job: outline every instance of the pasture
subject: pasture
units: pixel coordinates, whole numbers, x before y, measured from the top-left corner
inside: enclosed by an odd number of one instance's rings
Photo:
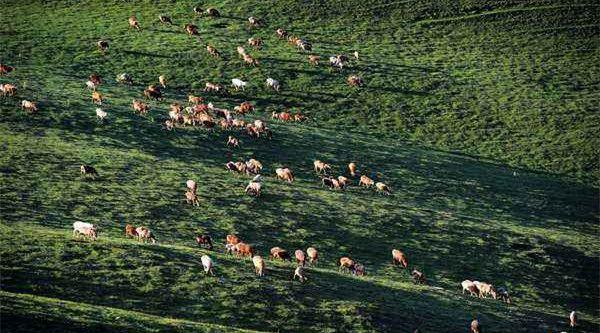
[[[465,332],[476,317],[487,332],[598,332],[599,325],[598,127],[598,6],[585,2],[532,1],[414,2],[383,2],[375,7],[359,1],[299,2],[225,1],[198,5],[219,8],[221,18],[194,15],[190,1],[90,1],[5,2],[0,22],[0,62],[17,68],[0,80],[17,86],[16,97],[0,97],[0,326],[3,332],[183,332],[195,331],[378,332]],[[186,104],[189,92],[228,110],[249,100],[257,109],[243,118],[267,120],[274,139],[252,139],[239,131],[178,126],[172,132],[163,128],[170,102]],[[267,276],[256,278],[251,260],[224,254],[225,235],[235,233],[254,246],[266,260],[271,247],[280,246],[290,251],[315,246],[321,254],[319,265],[307,268],[307,282],[291,281],[295,264],[267,259]],[[348,162],[356,161],[359,171],[391,186],[390,197],[353,185],[344,191],[325,188],[312,168],[316,158],[332,165],[332,175],[345,175]],[[226,171],[225,162],[255,158],[263,162],[263,193],[258,199],[243,194],[251,177]],[[467,278],[509,288],[512,304],[463,295],[459,283]],[[135,115],[130,103],[163,74],[168,79],[163,101],[151,101],[148,116]],[[85,82],[91,73],[101,74],[106,119],[99,122]],[[99,239],[94,242],[73,239],[71,225],[76,219],[99,225]],[[159,244],[143,244],[123,236],[127,223],[150,227]],[[302,51],[275,36],[278,26],[313,43],[313,52]],[[348,255],[367,267],[364,277],[338,272],[338,258]],[[271,112],[288,109],[308,115],[308,121],[285,123],[271,119]],[[327,65],[329,55],[359,53],[341,72]],[[184,195],[188,178],[198,182],[199,207],[186,204]],[[198,247],[193,240],[198,233],[209,233],[217,245],[212,252]],[[391,250],[402,249],[408,257],[410,270],[391,265]],[[216,264],[214,277],[203,274],[200,255],[209,254]],[[246,66],[235,51],[242,44],[261,64]],[[294,170],[294,183],[275,179],[275,169],[286,166]],[[228,94],[203,93],[206,81],[226,85]],[[428,285],[414,285],[409,272],[416,267],[427,275]],[[81,164],[93,165],[100,174],[95,180],[79,175]],[[19,109],[22,98],[39,102],[35,115]],[[364,87],[349,87],[345,80],[353,73],[365,79]],[[258,51],[246,44],[249,37],[261,37],[265,45]],[[249,15],[265,19],[265,27],[253,28],[247,24]],[[268,76],[281,81],[280,93],[264,86]],[[245,91],[231,89],[232,77],[249,82]],[[187,23],[198,25],[199,37],[188,36],[182,27]],[[142,30],[128,29],[127,18],[135,13]],[[117,84],[115,77],[129,72],[133,85]],[[241,140],[239,148],[226,147],[227,137],[233,134]],[[175,23],[171,26],[158,24],[158,14],[168,14]],[[568,314],[577,310],[579,326],[569,329]],[[308,54],[320,54],[323,62],[315,67],[308,63]],[[105,55],[95,45],[100,38],[111,43]],[[205,45],[214,45],[223,57],[210,57]]]

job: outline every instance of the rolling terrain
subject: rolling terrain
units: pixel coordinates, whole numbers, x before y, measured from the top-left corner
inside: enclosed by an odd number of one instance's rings
[[[0,315],[2,332],[187,332],[191,331],[378,332],[467,332],[471,319],[478,318],[486,332],[568,332],[568,313],[576,309],[581,323],[573,332],[599,331],[598,119],[598,4],[547,1],[383,2],[375,7],[359,1],[293,2],[228,1],[199,4],[220,9],[221,18],[196,17],[191,9],[197,3],[162,1],[3,2],[9,15],[0,16],[0,62],[17,67],[0,81],[17,85],[17,97],[0,97]],[[162,125],[171,101],[185,102],[190,91],[229,109],[247,99],[258,107],[246,119],[266,119],[274,133],[273,140],[253,140],[241,133],[190,127],[166,131]],[[222,244],[227,233],[238,233],[265,257],[273,245],[292,250],[314,246],[322,253],[319,265],[308,269],[308,282],[291,281],[295,265],[267,260],[267,276],[257,279],[250,260],[224,255]],[[360,171],[390,185],[394,193],[389,197],[355,185],[341,192],[325,189],[311,167],[316,158],[332,164],[334,175],[345,174],[347,162],[356,161]],[[242,193],[250,177],[228,173],[223,166],[228,161],[255,157],[264,163],[264,193],[258,200]],[[485,281],[510,289],[513,304],[461,295],[460,282],[466,279]],[[130,102],[163,73],[168,79],[164,102],[152,101],[149,116],[134,115]],[[310,41],[324,62],[316,68],[308,64],[307,55],[274,36],[279,26]],[[99,123],[85,83],[90,73],[102,74],[107,120]],[[408,271],[391,265],[391,249],[403,249],[411,264],[426,273],[428,286],[414,285]],[[157,234],[158,245],[141,244],[122,235],[125,223],[148,226]],[[258,67],[245,66],[234,50],[255,35],[266,42],[261,51],[247,49],[261,61]],[[249,81],[248,90],[219,95],[202,93],[206,81],[228,85],[234,76]],[[75,241],[70,232],[75,219],[100,225],[98,242]],[[365,278],[338,272],[337,259],[348,254],[366,266]],[[340,73],[326,65],[328,56],[360,50],[360,58]],[[286,108],[307,114],[309,122],[280,123],[269,116]],[[199,183],[200,207],[185,205],[185,180],[194,179]],[[193,240],[197,232],[209,232],[218,244],[213,252],[198,248]],[[288,165],[297,177],[292,185],[275,179],[274,169]],[[207,253],[216,261],[216,277],[205,276],[199,259]],[[32,116],[19,109],[20,99],[39,100],[40,112]],[[94,165],[100,175],[96,181],[79,176],[80,164]],[[346,76],[357,73],[366,80],[363,88],[347,87]],[[200,39],[187,36],[181,26],[192,21],[200,27]],[[264,17],[267,27],[254,30],[247,25],[247,16]],[[268,76],[282,81],[281,93],[271,92],[263,83]],[[133,86],[116,84],[115,77],[124,71],[134,76]],[[233,133],[242,140],[240,149],[225,148],[227,136]],[[135,12],[143,31],[127,29],[127,18]],[[220,49],[224,59],[214,59],[205,52],[207,42]],[[170,14],[175,26],[158,25],[156,17],[162,13]],[[111,42],[106,56],[95,48],[99,38]]]

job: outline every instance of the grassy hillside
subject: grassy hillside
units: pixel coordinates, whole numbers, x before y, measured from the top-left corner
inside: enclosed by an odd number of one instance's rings
[[[599,331],[598,188],[551,174],[510,167],[493,160],[442,151],[454,147],[517,164],[591,179],[597,171],[597,118],[593,92],[598,64],[596,6],[583,4],[563,7],[557,2],[465,2],[457,8],[449,4],[391,3],[373,7],[351,2],[279,2],[272,5],[250,1],[213,3],[224,13],[220,19],[194,18],[191,2],[134,2],[79,1],[24,4],[19,2],[5,3],[11,15],[0,16],[0,61],[18,68],[0,81],[18,84],[18,97],[0,99],[0,203],[1,327],[3,331],[106,332],[159,332],[256,330],[261,331],[363,331],[410,332],[418,326],[424,332],[462,332],[475,316],[491,332],[567,331],[567,313],[577,309],[581,320],[578,332]],[[201,94],[218,106],[231,107],[246,99],[256,104],[259,111],[247,119],[268,118],[270,111],[291,107],[309,115],[313,120],[303,124],[281,124],[269,120],[275,139],[254,141],[241,134],[242,147],[233,151],[224,147],[228,132],[188,128],[167,132],[161,126],[171,101],[184,101],[189,90],[199,93],[207,81],[227,84],[235,76],[250,81],[250,89],[221,96]],[[196,248],[192,238],[197,231],[209,232],[220,244],[227,233],[238,233],[266,256],[270,247],[281,246],[289,250],[314,246],[322,252],[322,264],[309,270],[306,284],[291,281],[294,265],[270,261],[266,278],[255,278],[251,262],[224,255],[222,244],[213,252]],[[349,161],[357,161],[361,170],[389,184],[395,192],[388,198],[354,186],[343,192],[322,188],[311,167],[314,159],[328,161],[340,175]],[[360,48],[361,60],[342,73],[307,65],[306,55],[276,39],[272,31],[279,25],[314,42],[315,52],[324,56]],[[233,159],[256,157],[265,164],[265,193],[259,200],[242,195],[249,178],[230,174],[223,167],[231,152]],[[477,279],[510,288],[513,305],[461,296],[459,283],[465,279]],[[153,102],[149,117],[135,116],[129,103],[162,73],[170,79],[165,102]],[[95,71],[108,81],[99,88],[106,99],[107,122],[98,123],[84,81]],[[406,272],[390,265],[391,248],[401,248],[430,281],[430,286],[414,286]],[[251,52],[262,61],[258,68],[244,67],[234,50],[252,35],[265,38],[265,49]],[[142,245],[122,237],[125,223],[148,225],[159,237],[159,245]],[[75,219],[96,223],[102,228],[98,243],[72,240],[70,226]],[[337,272],[336,260],[346,254],[367,265],[367,277],[358,278]],[[187,206],[183,199],[186,179],[198,179],[201,207]],[[298,180],[291,185],[273,179],[274,169],[283,165],[293,168]],[[198,260],[206,252],[217,262],[217,277],[205,277]],[[31,117],[18,109],[20,97],[40,101],[40,113]],[[81,163],[95,165],[101,176],[95,181],[80,178],[78,168]],[[349,73],[361,73],[367,82],[363,89],[350,89],[344,82]],[[180,26],[193,20],[201,29],[201,40],[187,37]],[[269,28],[251,30],[245,23],[249,15],[265,17]],[[130,87],[115,84],[114,77],[122,72],[132,73],[136,83]],[[284,87],[278,95],[263,87],[267,76],[279,79]],[[179,27],[153,25],[158,13],[169,13]],[[136,12],[144,31],[127,31],[127,17]],[[224,53],[224,60],[212,59],[204,49],[208,41]],[[96,51],[95,42],[102,37],[112,43],[106,56]],[[424,141],[443,149],[423,148]]]

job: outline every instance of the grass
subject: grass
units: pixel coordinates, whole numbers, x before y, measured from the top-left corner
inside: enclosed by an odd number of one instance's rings
[[[384,2],[380,7],[351,2],[280,2],[268,4],[250,1],[214,3],[224,13],[221,19],[193,18],[190,2],[79,2],[5,3],[12,16],[0,16],[0,61],[18,68],[1,82],[16,82],[19,96],[0,100],[0,194],[1,322],[3,331],[137,331],[365,331],[408,332],[419,326],[424,332],[465,332],[472,317],[478,317],[487,331],[500,332],[567,330],[567,314],[574,308],[582,318],[577,332],[598,331],[598,263],[597,114],[597,6],[581,2],[567,6],[557,2],[465,2],[459,6],[448,2],[424,3]],[[224,147],[228,132],[191,129],[161,130],[168,103],[184,100],[190,89],[199,93],[205,81],[227,83],[235,76],[249,80],[251,89],[222,96],[203,95],[218,106],[232,107],[245,99],[257,104],[258,112],[248,118],[267,118],[270,111],[292,106],[313,118],[306,124],[273,124],[273,141],[253,141],[242,135],[242,148],[232,151]],[[273,245],[292,250],[313,245],[323,253],[322,264],[309,270],[308,283],[291,282],[293,265],[269,261],[266,278],[254,278],[251,262],[226,256],[219,245],[214,252],[197,249],[192,240],[197,231],[210,232],[220,243],[227,233],[238,233],[265,255]],[[328,161],[340,175],[349,161],[358,161],[360,169],[389,184],[395,192],[388,198],[358,187],[336,192],[322,188],[311,167],[314,159]],[[278,25],[309,39],[322,56],[360,48],[361,60],[342,73],[308,65],[305,55],[275,38],[273,31]],[[265,194],[258,201],[242,194],[248,178],[227,173],[223,166],[231,152],[234,159],[256,157],[265,164]],[[508,287],[514,299],[513,305],[461,296],[459,282],[469,277]],[[129,103],[162,73],[170,79],[165,102],[153,103],[149,117],[134,116]],[[107,122],[99,123],[83,83],[91,72],[98,72],[108,81],[99,88],[106,97]],[[390,265],[391,248],[403,248],[411,264],[424,271],[432,285],[415,286],[406,272]],[[262,66],[248,69],[238,60],[234,49],[252,35],[264,38],[266,47],[256,54]],[[122,237],[125,223],[148,225],[159,237],[159,246],[142,245]],[[100,241],[93,243],[72,240],[69,227],[75,219],[100,224]],[[349,254],[367,266],[367,277],[357,278],[337,272],[336,259]],[[197,179],[202,206],[192,207],[184,204],[185,179]],[[217,277],[205,277],[198,260],[202,253],[209,253],[217,262]],[[274,180],[274,168],[289,165],[298,177],[292,185]],[[31,117],[18,109],[19,97],[41,102],[41,113]],[[78,168],[81,163],[95,165],[101,176],[95,181],[80,178]],[[343,83],[350,72],[364,75],[366,88],[352,90]],[[180,26],[193,20],[201,29],[201,42],[185,35]],[[244,24],[249,15],[264,17],[270,27],[253,31]],[[179,28],[151,25],[161,11],[171,15]],[[263,86],[267,76],[282,81],[282,93],[274,94]],[[120,72],[132,73],[135,86],[116,85],[113,78]],[[226,57],[215,61],[205,53],[205,42],[213,43]],[[127,18],[134,11],[145,30],[127,31]],[[112,43],[106,56],[96,51],[94,42],[103,37]]]

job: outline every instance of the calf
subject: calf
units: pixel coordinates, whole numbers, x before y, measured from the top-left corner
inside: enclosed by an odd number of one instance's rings
[[[255,274],[259,276],[260,277],[264,276],[265,270],[265,264],[264,260],[259,256],[257,255],[252,258],[253,264],[255,268]]]
[[[200,247],[205,246],[208,250],[212,250],[213,248],[212,238],[208,235],[206,234],[196,235],[196,242]]]
[[[81,175],[88,176],[92,176],[90,177],[94,178],[98,176],[98,173],[95,168],[89,165],[81,165],[80,168]]]
[[[214,276],[214,264],[211,258],[207,255],[203,255],[201,258],[201,260],[204,270],[207,275],[209,274]]]

